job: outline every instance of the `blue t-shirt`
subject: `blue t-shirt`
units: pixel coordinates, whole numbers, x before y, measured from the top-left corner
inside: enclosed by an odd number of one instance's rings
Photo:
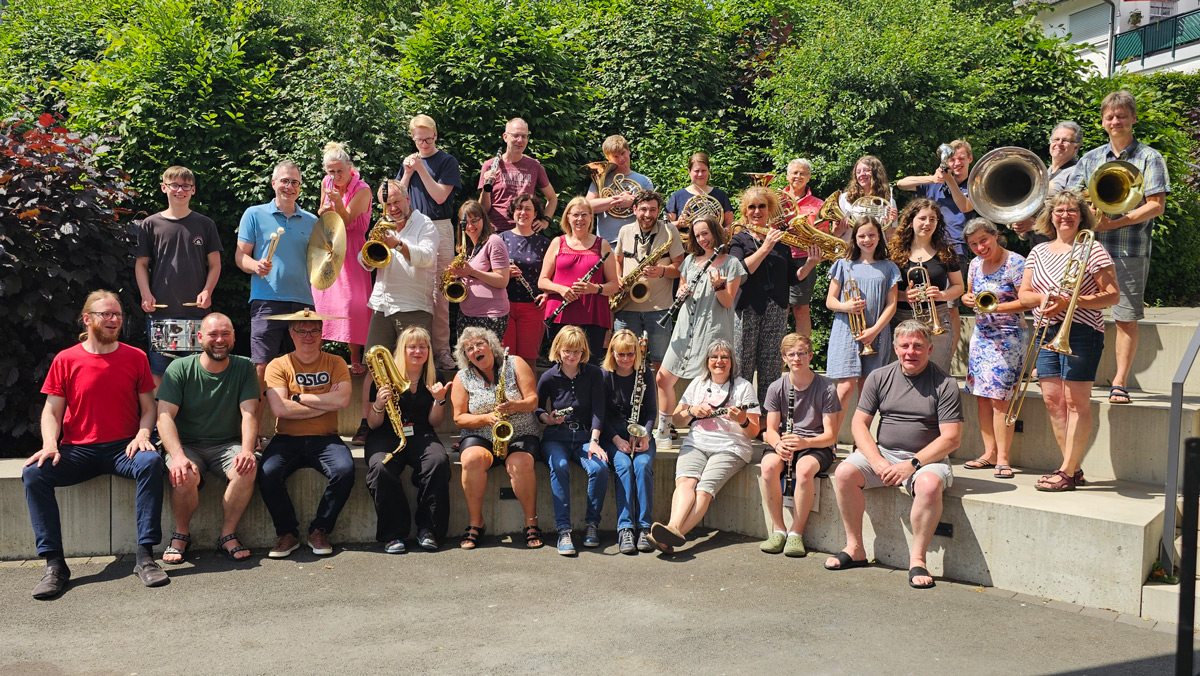
[[[960,255],[967,256],[967,250],[963,236],[963,232],[966,222],[977,214],[974,210],[965,214],[960,211],[949,191],[948,185],[944,183],[931,183],[918,186],[916,192],[917,196],[930,199],[938,203],[946,225],[947,237],[958,250]],[[959,188],[964,196],[968,196],[965,181],[959,184]]]
[[[270,236],[282,227],[286,230],[280,237],[272,259],[273,268],[265,278],[255,274],[251,275],[251,300],[288,301],[312,305],[313,299],[307,268],[307,250],[309,238],[317,219],[315,215],[298,207],[290,217],[286,217],[272,201],[265,204],[251,207],[244,212],[239,225],[238,242],[254,243],[253,256],[257,260],[263,258],[270,243]]]
[[[451,193],[443,203],[439,204],[428,193],[424,180],[418,175],[412,177],[408,188],[411,207],[434,220],[452,219],[454,215],[454,200],[455,192],[462,187],[459,163],[454,157],[439,149],[429,158],[421,158],[434,182],[453,187]],[[406,170],[402,164],[396,176],[396,180],[401,180]]]
[[[617,218],[606,212],[596,214],[596,234],[614,246],[621,227],[627,224],[636,222],[636,218],[632,215],[625,218]],[[632,171],[624,177],[635,182],[645,191],[653,190],[653,183],[649,178],[639,173]],[[588,191],[600,195],[600,188],[592,181]],[[616,173],[611,171],[606,178],[606,184],[611,187]]]

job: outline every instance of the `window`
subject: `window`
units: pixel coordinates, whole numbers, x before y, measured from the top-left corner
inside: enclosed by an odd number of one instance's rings
[[[1077,43],[1092,40],[1096,38],[1107,36],[1110,24],[1110,6],[1102,3],[1069,15],[1068,28],[1072,35],[1072,40]]]

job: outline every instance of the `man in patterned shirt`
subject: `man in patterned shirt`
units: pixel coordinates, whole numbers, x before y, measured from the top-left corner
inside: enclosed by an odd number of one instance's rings
[[[1096,241],[1103,245],[1113,260],[1121,299],[1111,311],[1116,327],[1116,369],[1110,392],[1110,403],[1129,403],[1127,381],[1138,340],[1138,321],[1144,314],[1144,294],[1152,245],[1151,237],[1155,218],[1164,212],[1166,193],[1170,192],[1168,171],[1162,154],[1139,141],[1133,135],[1133,126],[1137,120],[1137,105],[1132,95],[1124,89],[1106,95],[1101,104],[1101,122],[1110,142],[1088,152],[1078,163],[1072,188],[1083,191],[1096,169],[1108,161],[1121,160],[1132,164],[1142,172],[1144,198],[1131,212],[1115,215],[1101,214],[1095,227]]]

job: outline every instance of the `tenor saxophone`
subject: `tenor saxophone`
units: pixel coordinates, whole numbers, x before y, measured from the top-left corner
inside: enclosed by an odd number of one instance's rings
[[[377,345],[368,349],[364,356],[364,361],[372,376],[377,387],[389,387],[392,392],[392,396],[385,405],[386,412],[394,431],[399,439],[399,445],[384,457],[383,464],[387,463],[406,446],[406,439],[403,430],[404,425],[397,401],[398,396],[409,389],[411,383],[401,375],[390,350],[383,346]]]
[[[508,445],[514,435],[514,427],[508,420],[508,414],[497,412],[498,421],[494,423],[492,430],[493,444],[492,453],[496,459],[503,461],[508,453]],[[495,405],[497,409],[503,403],[507,402],[505,370],[506,370],[508,352],[507,347],[501,355],[496,383],[495,396]]]
[[[641,276],[647,267],[662,259],[668,252],[672,243],[669,237],[667,242],[656,248],[637,264],[628,274],[621,278],[620,289],[609,299],[610,310],[614,313],[621,311],[627,304],[644,302],[649,296],[650,292],[648,282]]]

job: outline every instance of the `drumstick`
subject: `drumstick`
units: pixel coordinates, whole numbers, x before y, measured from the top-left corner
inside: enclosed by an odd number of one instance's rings
[[[154,304],[153,307],[156,308],[165,308],[168,306],[165,304]]]
[[[270,242],[266,251],[264,259],[267,263],[270,263],[282,235],[285,231],[283,227],[279,227],[276,232],[271,234],[270,238]],[[266,275],[259,275],[265,279]]]

